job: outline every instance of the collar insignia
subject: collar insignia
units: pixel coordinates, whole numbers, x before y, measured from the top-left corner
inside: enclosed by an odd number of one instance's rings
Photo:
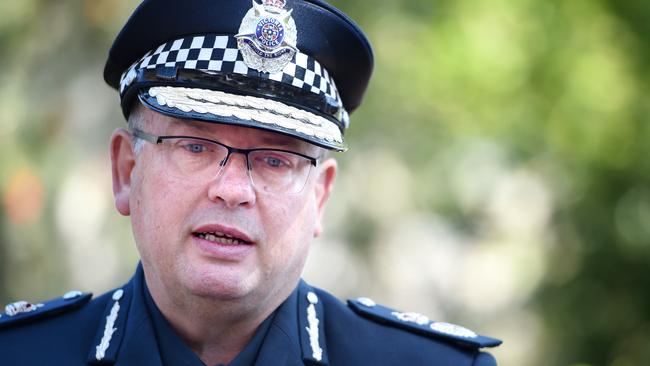
[[[248,67],[262,72],[271,73],[281,72],[292,59],[297,51],[297,32],[295,22],[291,16],[292,10],[284,11],[285,0],[263,0],[262,5],[252,0],[252,7],[243,18],[237,36],[236,34],[238,48],[242,54],[245,63]]]
[[[318,298],[316,294],[310,291],[307,295],[307,298],[310,304],[307,309],[307,313],[309,326],[306,329],[309,335],[310,345],[312,349],[312,357],[317,361],[321,361],[323,354],[323,350],[320,346],[319,341],[319,324],[320,320],[318,319],[315,306],[318,302]]]

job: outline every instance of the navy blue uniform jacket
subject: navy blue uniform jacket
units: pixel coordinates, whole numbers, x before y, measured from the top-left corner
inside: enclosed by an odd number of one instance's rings
[[[491,354],[480,351],[481,347],[499,345],[498,340],[473,334],[470,330],[443,323],[436,326],[423,316],[413,313],[400,313],[373,303],[368,299],[349,301],[346,305],[325,291],[311,287],[302,280],[293,293],[276,311],[257,353],[255,365],[287,366],[292,365],[394,365],[479,366],[497,365]],[[74,293],[31,307],[32,311],[10,315],[2,312],[0,318],[0,365],[76,366],[89,364],[155,366],[162,364],[154,329],[143,298],[144,277],[140,266],[132,279],[122,287],[91,300],[91,294]],[[98,351],[100,347],[103,352],[98,360]]]

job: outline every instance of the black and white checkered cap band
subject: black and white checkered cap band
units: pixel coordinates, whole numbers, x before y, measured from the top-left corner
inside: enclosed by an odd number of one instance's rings
[[[326,95],[334,99],[341,109],[340,122],[347,128],[349,124],[349,116],[345,110],[333,79],[329,75],[326,69],[321,66],[314,58],[298,51],[292,60],[279,72],[270,74],[251,69],[246,65],[237,47],[237,41],[235,37],[226,35],[202,35],[200,36],[191,36],[168,42],[149,52],[123,73],[120,82],[120,93],[124,93],[125,89],[132,83],[136,76],[136,71],[142,69],[154,69],[158,67],[176,67],[182,69],[204,70],[225,73],[234,73],[273,80],[321,95]]]

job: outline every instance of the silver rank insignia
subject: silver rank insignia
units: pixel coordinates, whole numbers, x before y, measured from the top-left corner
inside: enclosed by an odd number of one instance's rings
[[[320,347],[319,340],[319,319],[318,319],[315,306],[318,302],[318,298],[315,293],[310,291],[307,295],[307,299],[310,304],[307,309],[308,322],[309,326],[306,329],[308,333],[311,347],[312,349],[312,356],[315,360],[320,361],[322,360],[323,349]]]
[[[291,61],[297,51],[297,32],[295,22],[291,16],[292,10],[284,11],[285,0],[263,0],[263,4],[259,4],[254,0],[252,0],[253,7],[248,11],[242,20],[237,36],[236,34],[238,48],[242,54],[245,63],[248,67],[262,72],[271,73],[282,71],[287,64]]]
[[[24,301],[19,301],[6,305],[5,310],[5,314],[9,316],[14,316],[18,314],[31,312],[36,310],[39,308],[45,306],[42,303],[34,304]]]
[[[96,350],[95,357],[97,361],[103,360],[106,355],[106,352],[110,346],[110,342],[114,333],[118,329],[114,327],[120,310],[120,306],[119,301],[122,297],[124,293],[123,289],[118,289],[112,294],[112,299],[115,301],[106,320],[104,331],[100,344],[96,345]]]
[[[395,311],[390,314],[404,322],[411,322],[415,323],[419,325],[425,325],[430,322],[429,318],[421,314],[413,312],[399,312]]]
[[[435,331],[459,337],[466,338],[475,338],[479,336],[476,333],[464,327],[453,324],[442,322],[435,322],[430,324],[430,328]]]

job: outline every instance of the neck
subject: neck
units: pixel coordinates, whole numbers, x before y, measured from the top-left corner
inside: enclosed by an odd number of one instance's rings
[[[273,296],[269,299],[257,299],[253,302],[249,299],[225,300],[194,296],[183,292],[169,289],[154,276],[145,276],[148,288],[154,301],[159,309],[171,326],[183,340],[205,364],[228,364],[241,352],[250,341],[259,325],[288,297],[290,293]],[[256,304],[267,304],[262,307]]]

